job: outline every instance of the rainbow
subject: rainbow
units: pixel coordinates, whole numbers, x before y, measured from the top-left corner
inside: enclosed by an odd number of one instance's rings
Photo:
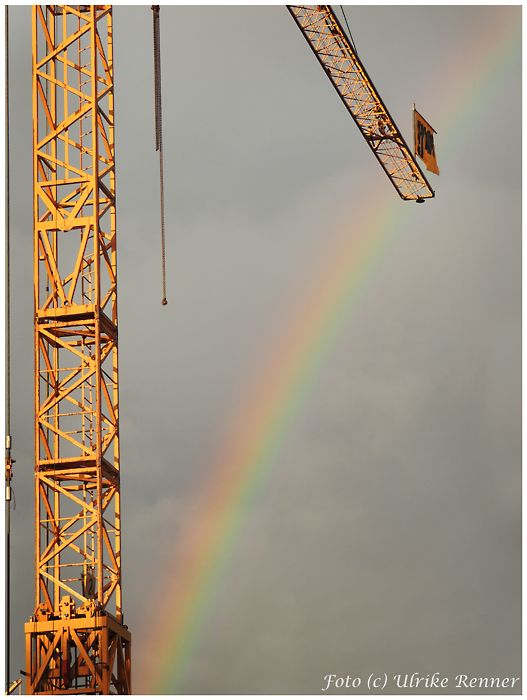
[[[348,328],[396,238],[401,235],[416,212],[415,205],[400,201],[387,182],[383,182],[386,195],[373,192],[370,201],[361,201],[361,215],[354,214],[353,235],[349,224],[341,225],[335,238],[336,243],[312,284],[303,307],[270,357],[269,363],[239,414],[236,435],[223,449],[209,469],[210,479],[189,523],[177,556],[162,575],[167,587],[146,612],[149,621],[145,628],[141,668],[136,662],[135,692],[173,694],[181,692],[189,664],[202,636],[215,601],[215,594],[227,568],[241,531],[241,526],[265,480],[269,479],[274,465],[303,408],[315,382],[329,362],[340,337]],[[443,176],[448,172],[449,162],[459,156],[457,146],[472,118],[492,94],[507,69],[517,60],[521,43],[521,23],[493,25],[467,39],[463,60],[453,56],[452,70],[445,68],[449,89],[438,87],[439,94],[449,94],[449,108],[431,120],[438,133],[436,147]]]

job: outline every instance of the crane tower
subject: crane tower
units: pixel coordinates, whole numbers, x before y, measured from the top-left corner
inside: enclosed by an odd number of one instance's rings
[[[36,592],[35,611],[25,626],[27,694],[131,694],[131,636],[123,621],[121,590],[121,517],[120,494],[115,184],[112,25],[111,5],[47,6],[32,7],[34,176],[34,273]]]

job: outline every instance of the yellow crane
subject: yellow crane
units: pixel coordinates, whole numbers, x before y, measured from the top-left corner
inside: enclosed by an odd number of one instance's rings
[[[434,193],[414,158],[403,137],[390,115],[330,6],[288,6],[289,11],[318,59],[369,146],[385,171],[402,200],[414,200],[420,203],[427,198],[434,197]]]
[[[131,694],[131,636],[123,621],[122,603],[118,375],[117,292],[115,202],[114,101],[112,6],[107,5],[51,6],[32,7],[33,77],[34,195],[35,432],[36,582],[35,612],[25,626],[27,693],[32,694],[78,693]]]
[[[26,689],[28,694],[131,694],[131,635],[124,622],[122,604],[118,368],[113,47],[112,5],[37,5],[32,10],[33,80],[35,444],[35,610],[26,626]],[[402,199],[420,201],[435,196],[329,6],[288,6],[290,12]],[[156,128],[162,175],[159,76],[156,72]],[[159,68],[159,6],[153,6],[157,72]],[[6,474],[7,486],[12,476],[10,451]],[[166,304],[163,261],[163,291]]]

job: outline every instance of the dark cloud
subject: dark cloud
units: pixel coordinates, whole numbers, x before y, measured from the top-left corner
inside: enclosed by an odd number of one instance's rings
[[[361,300],[310,386],[294,424],[244,516],[231,558],[216,586],[208,616],[178,692],[197,694],[317,694],[329,673],[367,678],[370,673],[440,675],[453,679],[459,673],[475,676],[520,676],[520,399],[521,200],[519,143],[504,136],[520,133],[519,58],[465,130],[462,155],[437,148],[441,177],[432,181],[438,197],[422,206],[394,201],[394,212],[405,212],[404,225],[388,246]],[[119,287],[120,391],[124,518],[124,613],[134,636],[134,665],[145,655],[145,622],[157,606],[153,595],[175,555],[220,450],[236,432],[240,415],[262,371],[303,308],[325,257],[338,244],[345,226],[356,236],[364,203],[371,191],[397,198],[284,7],[162,7],[163,102],[167,209],[168,307],[161,307],[158,171],[154,148],[151,16],[149,6],[115,6]],[[11,8],[11,105],[13,280],[13,430],[17,511],[13,516],[13,674],[24,665],[23,624],[33,612],[33,417],[30,8]],[[480,6],[357,6],[346,10],[357,48],[396,121],[410,139],[410,106],[416,100],[434,125],[434,111],[450,100],[444,54],[459,55],[475,30],[520,15],[520,8]],[[148,693],[152,688],[138,681],[135,692]]]

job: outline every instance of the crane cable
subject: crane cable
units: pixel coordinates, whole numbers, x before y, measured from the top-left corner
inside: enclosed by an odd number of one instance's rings
[[[164,191],[163,158],[162,125],[161,92],[161,69],[160,50],[159,5],[153,5],[151,8],[153,12],[153,39],[154,61],[155,113],[156,151],[159,151],[160,183],[161,235],[162,263],[162,273],[163,295],[162,305],[167,305],[166,292],[165,246]]]
[[[5,637],[6,694],[10,693],[10,609],[11,605],[10,598],[10,521],[12,464],[11,453],[10,418],[10,238],[9,185],[9,77],[8,50],[8,5],[5,9],[5,221],[6,287],[5,291],[6,297],[5,307],[6,315],[6,343],[5,347],[6,359],[5,390],[6,409],[5,478],[6,483],[5,498],[6,502],[5,525]]]
[[[348,32],[352,46],[356,55],[358,55],[352,35],[349,26],[344,10],[342,5],[340,5],[341,10],[348,30]]]

